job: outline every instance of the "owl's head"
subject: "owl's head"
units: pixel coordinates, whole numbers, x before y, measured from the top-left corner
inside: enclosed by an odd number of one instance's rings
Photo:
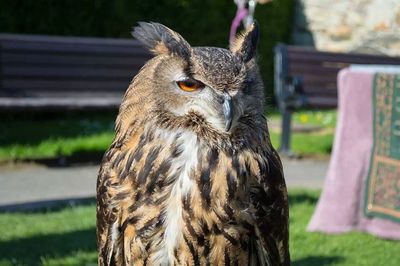
[[[145,23],[141,22],[131,34],[156,56],[149,61],[134,80],[131,87],[132,91],[127,93],[125,100],[129,102],[129,97],[139,97],[145,113],[151,111],[166,112],[178,119],[188,117],[202,121],[214,130],[230,134],[240,122],[241,117],[263,114],[263,86],[255,60],[255,55],[259,34],[258,25],[254,24],[245,32],[237,38],[236,43],[229,49],[210,47],[192,47],[182,36],[165,26],[158,23]]]

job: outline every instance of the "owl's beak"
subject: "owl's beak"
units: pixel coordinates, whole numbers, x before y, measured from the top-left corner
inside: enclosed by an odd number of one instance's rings
[[[232,97],[226,92],[225,91],[223,95],[224,99],[223,106],[223,110],[225,121],[225,130],[228,131],[229,131],[232,125],[233,114],[233,110]]]

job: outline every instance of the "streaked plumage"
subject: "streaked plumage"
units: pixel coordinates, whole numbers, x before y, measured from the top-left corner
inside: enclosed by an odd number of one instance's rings
[[[206,47],[192,47],[178,34],[158,23],[141,23],[132,34],[156,55],[147,63],[133,80],[124,97],[116,123],[116,136],[104,157],[97,183],[97,237],[100,265],[289,265],[288,236],[288,215],[287,194],[280,159],[271,144],[266,121],[263,115],[263,86],[254,57],[259,28],[255,25],[242,36],[231,50]],[[179,82],[183,82],[195,91],[186,91]]]

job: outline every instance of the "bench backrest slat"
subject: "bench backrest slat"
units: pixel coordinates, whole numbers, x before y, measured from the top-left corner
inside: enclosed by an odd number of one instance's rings
[[[45,54],[77,54],[75,55],[89,54],[107,56],[117,55],[118,56],[135,56],[137,52],[141,50],[139,47],[123,45],[101,45],[73,44],[65,44],[57,42],[52,43],[52,42],[41,43],[33,42],[22,43],[18,42],[7,42],[2,42],[2,48],[3,52],[14,53],[23,53],[30,54],[28,53]]]
[[[146,54],[138,54],[134,56],[120,56],[116,55],[112,56],[102,56],[86,54],[82,55],[70,54],[49,54],[27,53],[18,52],[16,53],[5,52],[3,51],[1,60],[2,60],[3,65],[8,65],[12,66],[17,65],[49,66],[55,66],[59,65],[68,66],[101,66],[108,67],[112,66],[117,67],[121,67],[125,66],[129,67],[136,63],[132,61],[134,60],[139,62],[135,65],[141,65],[138,63],[143,62],[150,57]]]
[[[26,79],[32,78],[47,79],[71,79],[78,78],[76,79],[89,78],[102,80],[105,79],[122,79],[126,80],[128,77],[132,77],[133,71],[140,67],[139,65],[128,67],[120,68],[122,67],[116,68],[98,67],[90,66],[91,67],[83,66],[70,67],[63,65],[57,67],[51,66],[28,66],[24,65],[10,66],[8,65],[3,67],[2,74],[5,79],[17,79],[21,78]]]
[[[130,82],[144,64],[152,56],[135,40],[74,37],[61,37],[26,35],[0,34],[0,97],[91,97],[95,96],[102,97],[122,97]]]
[[[302,86],[303,102],[306,106],[320,108],[332,108],[337,106],[337,75],[340,70],[353,64],[369,64],[392,65],[400,65],[400,58],[381,55],[376,55],[349,53],[349,54],[318,51],[310,48],[294,46],[278,45],[276,49],[276,55],[286,59],[284,63],[285,69],[277,70],[281,74],[283,79],[297,78],[301,80]],[[277,84],[284,84],[280,80]]]

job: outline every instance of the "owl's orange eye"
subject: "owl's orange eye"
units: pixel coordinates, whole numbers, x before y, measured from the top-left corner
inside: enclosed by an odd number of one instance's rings
[[[191,79],[187,79],[189,80],[177,81],[177,86],[178,84],[179,88],[187,92],[192,92],[200,89],[204,87],[204,84],[196,80]]]

